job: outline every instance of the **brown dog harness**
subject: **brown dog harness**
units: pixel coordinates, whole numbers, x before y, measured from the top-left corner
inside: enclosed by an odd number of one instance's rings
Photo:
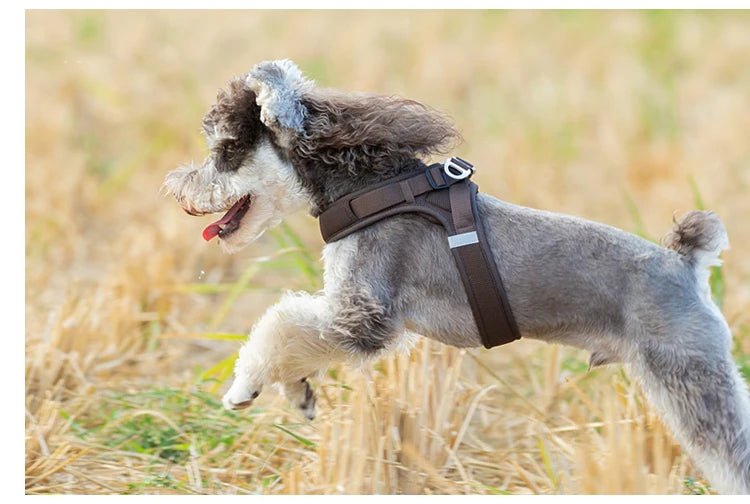
[[[511,309],[476,207],[477,185],[469,180],[475,169],[471,164],[459,158],[450,158],[443,164],[435,164],[417,172],[406,173],[347,195],[333,202],[320,216],[320,231],[326,243],[335,241],[385,218],[402,213],[418,213],[443,226],[448,234],[448,242],[457,265],[484,347],[489,348],[511,342],[521,337]]]

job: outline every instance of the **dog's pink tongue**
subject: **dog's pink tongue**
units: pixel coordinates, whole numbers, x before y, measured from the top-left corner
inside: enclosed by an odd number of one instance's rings
[[[245,197],[234,204],[221,219],[209,225],[203,230],[202,235],[205,241],[209,241],[219,234],[222,226],[228,224],[234,215],[235,215],[247,198]]]
[[[208,242],[209,241],[216,236],[217,236],[221,228],[218,223],[212,223],[203,230],[202,235],[203,239]]]

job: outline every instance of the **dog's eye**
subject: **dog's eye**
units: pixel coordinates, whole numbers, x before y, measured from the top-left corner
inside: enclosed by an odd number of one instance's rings
[[[215,164],[217,171],[221,172],[232,171],[236,170],[241,163],[242,159],[241,153],[238,150],[232,141],[220,141],[215,148]]]

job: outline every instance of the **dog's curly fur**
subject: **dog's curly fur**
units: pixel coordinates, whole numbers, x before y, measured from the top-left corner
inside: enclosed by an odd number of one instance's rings
[[[385,295],[377,299],[370,290],[347,289],[339,294],[338,309],[331,323],[330,327],[325,330],[322,337],[331,339],[342,349],[348,353],[370,355],[378,352],[389,346],[391,340],[396,339],[403,329],[396,324],[397,318],[393,316],[393,305]]]
[[[679,219],[664,240],[664,248],[623,231],[574,217],[517,206],[480,193],[476,205],[522,336],[580,347],[591,351],[591,366],[627,362],[653,403],[715,487],[723,492],[750,493],[750,395],[730,356],[730,329],[711,297],[708,267],[719,263],[719,253],[729,245],[725,228],[714,212],[694,211]],[[460,138],[446,116],[411,100],[318,89],[288,60],[258,63],[248,75],[232,81],[206,116],[203,127],[212,151],[200,166],[188,165],[168,173],[164,186],[191,215],[225,211],[239,201],[251,202],[247,214],[239,214],[218,236],[228,252],[242,248],[289,213],[306,208],[314,216],[340,196],[402,172],[425,166],[424,157],[447,150]],[[257,322],[235,365],[235,380],[222,402],[231,410],[249,406],[266,385],[276,385],[308,417],[314,416],[315,400],[307,380],[337,361],[357,362],[408,343],[413,332],[458,347],[480,346],[481,341],[442,227],[418,216],[398,214],[324,247],[324,290],[316,294],[287,294]]]
[[[686,256],[693,256],[700,251],[711,256],[717,256],[721,249],[727,248],[726,231],[720,219],[713,211],[690,211],[679,220],[674,220],[674,228],[662,238],[662,245]]]
[[[228,90],[219,90],[215,104],[204,117],[202,125],[204,132],[208,135],[215,133],[217,128],[221,127],[226,134],[218,138],[211,146],[215,156],[216,169],[220,172],[229,172],[237,169],[244,159],[247,153],[263,138],[269,138],[270,134],[260,120],[260,108],[256,102],[256,94],[247,87],[244,79],[236,78],[229,82]]]
[[[305,96],[301,103],[305,106],[308,116],[303,130],[291,147],[291,161],[304,185],[316,196],[311,214],[315,217],[330,203],[344,194],[342,188],[359,188],[390,177],[403,170],[406,164],[415,157],[447,152],[460,137],[447,118],[432,109],[412,100],[374,95],[344,93],[333,90],[318,90]]]

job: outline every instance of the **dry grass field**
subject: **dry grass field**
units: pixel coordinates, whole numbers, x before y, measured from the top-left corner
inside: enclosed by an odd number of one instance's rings
[[[219,407],[235,350],[255,320],[286,289],[319,290],[321,241],[313,218],[299,214],[237,255],[229,256],[199,236],[211,217],[191,218],[158,191],[166,171],[205,153],[199,122],[221,86],[260,60],[290,57],[320,85],[416,98],[452,115],[466,139],[456,153],[478,165],[476,179],[483,190],[511,202],[598,220],[656,240],[670,228],[672,216],[701,205],[719,212],[733,245],[712,282],[736,340],[735,357],[750,380],[750,12],[394,12],[28,11],[26,17],[26,185],[25,486],[27,494],[255,494],[402,493],[406,494],[713,493],[648,405],[623,365],[587,370],[587,352],[524,340],[497,349],[461,351],[424,340],[415,349],[354,369],[334,367],[314,383],[319,395],[318,418],[308,423],[274,393],[263,394],[253,409],[230,414]]]

